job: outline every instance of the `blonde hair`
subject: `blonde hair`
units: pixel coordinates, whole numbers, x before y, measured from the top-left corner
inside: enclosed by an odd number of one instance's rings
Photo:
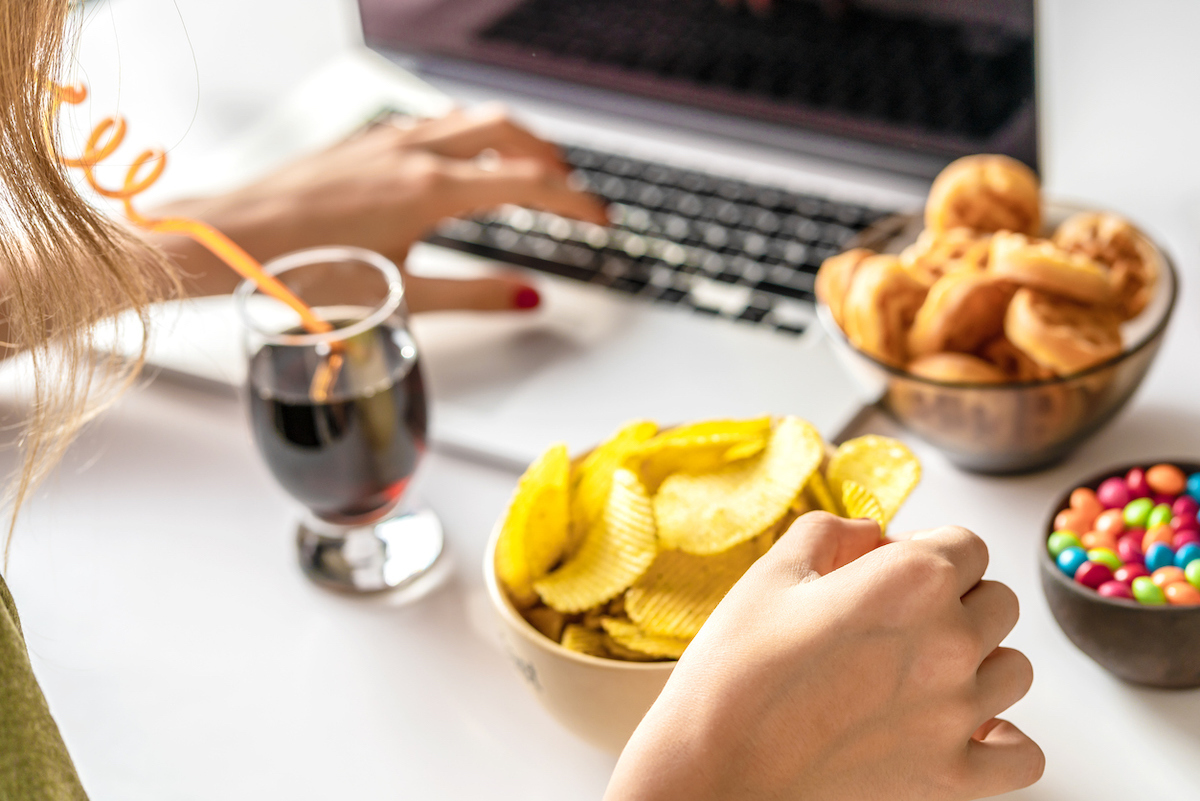
[[[52,83],[62,80],[70,0],[0,0],[0,206],[0,335],[6,348],[27,353],[32,363],[30,408],[19,439],[21,466],[9,489],[10,517],[5,557],[20,507],[37,484],[52,470],[83,425],[115,400],[137,378],[144,360],[147,338],[145,309],[150,302],[179,292],[179,278],[164,256],[129,228],[94,207],[75,190],[55,152],[58,134]],[[93,325],[132,308],[141,324],[141,349],[135,359],[98,356]]]

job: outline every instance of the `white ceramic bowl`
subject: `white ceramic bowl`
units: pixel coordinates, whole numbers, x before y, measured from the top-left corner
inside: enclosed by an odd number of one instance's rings
[[[524,619],[510,601],[495,573],[494,557],[503,519],[493,529],[486,551],[483,568],[488,595],[509,657],[531,691],[556,720],[578,737],[603,750],[618,754],[662,690],[676,662],[627,662],[590,656],[570,651],[542,634]]]

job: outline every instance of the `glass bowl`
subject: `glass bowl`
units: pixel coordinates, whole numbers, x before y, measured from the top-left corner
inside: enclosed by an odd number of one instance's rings
[[[1178,273],[1169,256],[1155,244],[1163,269],[1156,296],[1142,313],[1121,327],[1126,348],[1120,355],[1076,374],[1044,380],[998,384],[947,383],[919,377],[875,359],[852,345],[834,320],[827,306],[818,303],[818,317],[841,362],[862,382],[880,397],[879,404],[906,428],[943,452],[956,465],[968,471],[997,474],[1027,472],[1043,468],[1059,461],[1116,415],[1141,383],[1158,351],[1178,297]],[[919,217],[902,215],[868,231],[850,246],[864,246],[883,252],[897,252],[911,242],[919,230]],[[1045,215],[1050,229],[1080,208],[1048,204]]]

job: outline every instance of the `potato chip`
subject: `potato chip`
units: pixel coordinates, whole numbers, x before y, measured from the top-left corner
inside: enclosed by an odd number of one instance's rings
[[[530,465],[518,483],[498,540],[495,553],[495,567],[498,578],[507,587],[514,604],[524,608],[536,601],[532,583],[545,576],[552,567],[562,559],[568,544],[569,532],[568,483],[570,466],[566,446],[559,444],[551,447]]]
[[[577,624],[570,624],[565,627],[562,633],[561,645],[569,650],[597,657],[606,658],[608,654],[605,647],[606,633]]]
[[[582,612],[610,600],[633,584],[652,563],[657,553],[656,527],[649,495],[636,476],[627,469],[619,468],[613,474],[612,485],[603,515],[593,525],[576,554],[554,572],[534,583],[534,589],[548,606],[566,613]]]
[[[805,492],[811,499],[812,503],[816,508],[834,515],[842,515],[842,510],[840,506],[835,500],[821,471],[816,470],[807,483]]]
[[[638,474],[649,491],[654,494],[668,476],[676,472],[701,473],[717,470],[733,462],[755,456],[764,449],[771,430],[771,417],[763,417],[750,420],[720,420],[684,425],[664,432],[636,448],[629,456],[628,466]]]
[[[762,456],[703,474],[675,473],[665,479],[654,498],[654,510],[659,529],[659,540],[662,547],[700,555],[719,553],[757,536],[784,516],[823,458],[823,445],[819,433],[808,423],[793,416],[782,419],[775,428]]]
[[[613,618],[606,618],[603,622],[604,631],[620,646],[652,657],[678,659],[690,642],[690,638],[666,637],[652,635],[643,631],[634,623]]]
[[[560,640],[566,623],[566,617],[562,613],[545,606],[537,606],[524,612],[525,619],[541,633],[556,642]]]
[[[837,450],[830,462],[826,474],[835,497],[844,497],[843,482],[854,481],[873,495],[881,507],[884,525],[890,521],[921,478],[921,466],[915,455],[899,441],[878,435],[868,435],[844,442]]]
[[[626,593],[626,611],[630,619],[648,635],[683,638],[693,638],[720,601],[765,550],[761,536],[716,555],[698,556],[674,550],[661,551],[649,569]]]
[[[568,552],[572,553],[581,544],[590,528],[602,514],[612,485],[613,472],[622,465],[632,450],[642,443],[654,437],[659,427],[651,421],[636,421],[622,427],[613,437],[596,448],[579,462],[573,473],[571,483],[571,542]]]
[[[873,494],[854,481],[845,479],[842,484],[842,502],[846,512],[845,516],[851,519],[859,519],[868,518],[877,522],[882,532],[886,530],[886,522],[883,511],[878,501]]]
[[[602,634],[604,647],[609,658],[622,661],[635,662],[651,662],[662,661],[659,657],[625,647],[619,643],[608,634]]]

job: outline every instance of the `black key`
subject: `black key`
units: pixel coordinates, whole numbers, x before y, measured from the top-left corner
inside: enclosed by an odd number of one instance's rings
[[[747,199],[753,196],[754,190],[748,185],[741,182],[730,180],[723,180],[718,182],[715,188],[715,194],[727,200],[736,201]]]
[[[802,327],[790,325],[775,325],[775,330],[781,333],[797,336],[803,334],[805,329]]]
[[[769,312],[769,308],[765,308],[752,305],[746,308],[736,319],[756,323],[761,322]]]
[[[601,165],[604,171],[613,175],[624,177],[631,177],[640,173],[642,168],[642,163],[634,160],[618,156],[611,156]]]
[[[794,298],[811,302],[815,299],[813,293],[809,290],[787,285],[781,284],[771,281],[762,281],[755,285],[755,289],[772,294]]]
[[[601,178],[597,184],[595,190],[608,201],[613,202],[624,200],[626,195],[627,189],[626,182],[615,176],[610,175]]]
[[[728,201],[718,203],[715,209],[715,217],[717,221],[727,226],[738,226],[742,221],[742,208],[738,205]]]
[[[639,278],[627,277],[621,277],[613,281],[609,286],[614,289],[632,294],[638,294],[647,287],[648,281]]]
[[[685,192],[676,197],[674,203],[674,210],[686,217],[691,218],[695,218],[700,216],[704,209],[704,202],[701,197],[691,192]]]
[[[661,291],[655,299],[665,303],[679,303],[688,296],[688,292],[677,288],[666,288]]]
[[[658,209],[663,205],[666,199],[666,195],[662,189],[653,183],[641,184],[633,198],[641,206],[652,209]]]
[[[748,217],[746,221],[751,227],[760,232],[767,234],[773,234],[779,230],[780,226],[780,218],[774,212],[763,209],[752,212]]]

